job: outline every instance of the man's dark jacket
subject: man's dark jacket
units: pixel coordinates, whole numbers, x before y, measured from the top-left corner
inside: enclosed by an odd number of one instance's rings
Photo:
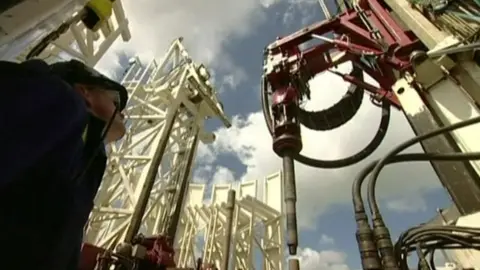
[[[9,269],[64,270],[77,269],[84,225],[88,218],[105,169],[106,159],[103,143],[99,139],[105,123],[93,117],[87,112],[84,100],[72,87],[50,72],[48,65],[41,61],[31,61],[21,64],[0,62],[1,93],[0,104],[0,140],[2,147],[0,154],[0,163],[3,171],[0,177],[0,238],[4,247],[0,253],[0,262]],[[81,138],[87,129],[86,142]]]

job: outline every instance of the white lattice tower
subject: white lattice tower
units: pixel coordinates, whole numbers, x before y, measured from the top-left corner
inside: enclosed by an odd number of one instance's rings
[[[257,190],[259,181],[249,181],[234,185],[228,184],[219,184],[213,185],[211,198],[209,203],[205,204],[203,199],[205,191],[205,186],[201,184],[191,184],[189,190],[176,240],[176,259],[178,267],[193,267],[196,257],[202,257],[205,263],[214,263],[218,268],[225,256],[223,253],[227,211],[226,204],[228,191],[233,188],[237,191],[237,195],[234,213],[230,259],[231,269],[254,269],[277,270],[285,269],[283,254],[285,248],[284,241],[282,173],[280,172],[264,178],[262,182],[263,197],[261,200]],[[259,268],[254,257],[254,253],[261,253],[263,265]],[[198,234],[204,234],[204,246],[199,248]],[[198,249],[202,250],[204,254],[200,254]]]
[[[138,60],[132,61],[123,81],[131,96],[125,112],[128,123],[128,132],[123,140],[110,146],[108,167],[86,230],[85,241],[99,246],[108,247],[122,240],[131,221],[133,210],[140,201],[140,195],[148,182],[147,173],[151,167],[155,170],[155,156],[161,157],[160,162],[140,231],[146,235],[158,234],[165,231],[169,218],[177,203],[176,200],[182,179],[189,179],[191,167],[186,165],[188,152],[196,150],[198,139],[206,143],[214,142],[214,135],[203,130],[204,120],[211,117],[219,117],[227,127],[231,124],[226,117],[216,96],[216,91],[210,86],[208,73],[204,67],[193,62],[181,43],[181,38],[172,43],[164,59],[158,64],[154,61],[144,67]]]
[[[87,0],[70,1],[54,0],[39,0],[35,1],[25,1],[0,15],[0,44],[5,46],[0,48],[0,56],[1,60],[23,61],[30,50],[46,35],[55,29],[63,22],[72,17],[77,12],[82,9]],[[76,58],[93,67],[101,58],[111,46],[115,40],[121,36],[125,42],[130,40],[131,36],[124,10],[120,0],[116,0],[113,5],[113,14],[98,32],[93,32],[85,28],[82,22],[71,25],[68,31],[53,42],[37,57],[49,62],[55,62],[63,59]]]

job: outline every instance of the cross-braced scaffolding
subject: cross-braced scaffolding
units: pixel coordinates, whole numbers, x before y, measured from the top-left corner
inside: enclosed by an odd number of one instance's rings
[[[178,223],[179,207],[189,180],[193,159],[199,140],[205,143],[213,142],[215,136],[203,130],[204,120],[211,117],[219,117],[227,127],[231,124],[222,111],[222,107],[216,97],[216,91],[210,86],[208,73],[204,66],[195,64],[191,59],[181,43],[181,38],[173,42],[164,59],[158,65],[154,60],[146,66],[142,65],[138,59],[131,61],[131,65],[124,77],[123,83],[129,91],[130,99],[125,110],[128,127],[127,135],[122,141],[110,145],[107,169],[86,230],[85,241],[103,247],[110,247],[136,231],[135,226],[140,226],[140,232],[146,235],[165,234],[174,235]]]
[[[265,177],[263,184],[263,200],[257,191],[258,181],[252,181],[244,182],[234,187],[229,184],[219,184],[213,185],[210,203],[205,204],[203,198],[205,191],[205,184],[192,184],[189,189],[176,240],[176,259],[178,268],[192,266],[197,257],[202,257],[204,263],[213,264],[219,269],[225,259],[226,244],[225,240],[228,230],[228,192],[232,189],[236,190],[237,196],[233,209],[233,224],[231,232],[231,238],[228,258],[230,269],[253,269],[280,270],[284,269],[284,230],[282,188],[282,172]],[[203,247],[200,247],[199,235],[203,235]],[[258,261],[262,261],[263,265],[259,266]],[[260,255],[261,259],[254,257]],[[202,250],[204,254],[199,254]]]
[[[0,15],[0,45],[5,44],[5,47],[0,47],[0,57],[4,60],[23,61],[29,52],[49,33],[54,30],[61,24],[72,17],[83,8],[79,1],[63,1],[42,0],[38,1],[25,1]],[[80,60],[91,66],[95,66],[120,35],[125,42],[130,40],[131,36],[121,0],[113,1],[113,10],[112,15],[96,33],[88,29],[81,21],[72,24],[64,34],[49,44],[41,54],[35,57],[51,63],[64,59],[75,58]]]

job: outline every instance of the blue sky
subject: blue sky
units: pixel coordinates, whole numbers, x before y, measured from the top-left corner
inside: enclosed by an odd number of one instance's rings
[[[278,36],[284,36],[306,25],[323,19],[320,7],[315,0],[257,0],[165,1],[141,0],[123,1],[132,31],[132,40],[124,45],[120,40],[99,64],[100,69],[111,72],[119,69],[126,58],[137,54],[144,59],[153,56],[161,56],[174,38],[183,36],[188,50],[196,60],[203,62],[214,71],[215,84],[220,90],[220,96],[227,114],[233,118],[233,127],[227,131],[216,122],[209,123],[207,127],[217,133],[217,142],[201,149],[197,163],[196,179],[213,183],[225,182],[259,178],[280,170],[279,159],[271,152],[271,142],[260,113],[259,90],[263,48]],[[300,233],[301,256],[306,269],[360,269],[360,264],[354,234],[355,230],[350,195],[351,182],[364,163],[338,170],[320,170],[297,165]],[[410,226],[426,221],[435,215],[435,209],[450,206],[449,200],[428,164],[405,164],[391,166],[380,175],[379,194],[384,215],[393,235],[397,235]],[[356,117],[345,126],[333,131],[320,133],[304,132],[304,146],[306,154],[326,159],[345,156],[362,147],[372,138],[379,119],[379,109],[370,105],[366,97],[364,104]],[[344,92],[347,86],[339,79],[326,74],[318,76],[312,84],[313,100],[307,106],[318,109],[333,104]],[[394,112],[387,137],[375,156],[377,157],[390,148],[413,135],[401,113]],[[420,151],[418,147],[411,151]]]

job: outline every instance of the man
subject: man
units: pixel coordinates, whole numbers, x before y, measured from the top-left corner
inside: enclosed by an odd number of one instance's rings
[[[126,88],[75,60],[48,65],[41,60],[32,60],[19,64],[0,61],[0,76],[2,84],[0,103],[0,141],[4,144],[0,153],[2,173],[0,177],[0,238],[4,247],[0,253],[0,260],[5,269],[68,270],[77,269],[84,226],[93,207],[93,200],[98,190],[106,165],[106,157],[104,144],[120,139],[125,133],[122,111],[128,99]]]

